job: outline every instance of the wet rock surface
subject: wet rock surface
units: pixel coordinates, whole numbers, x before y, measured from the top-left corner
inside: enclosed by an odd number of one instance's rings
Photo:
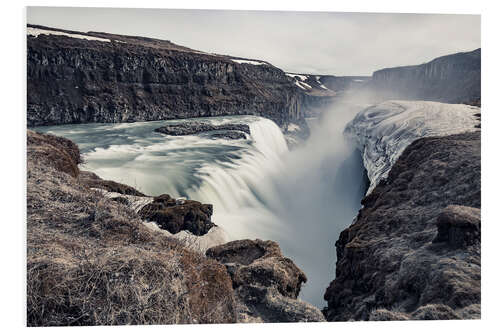
[[[161,127],[154,130],[155,131],[163,134],[176,136],[187,135],[192,135],[215,131],[224,131],[220,133],[212,133],[211,136],[214,137],[225,137],[229,138],[236,137],[235,133],[239,133],[245,138],[245,133],[250,135],[250,129],[248,125],[244,124],[227,124],[215,125],[199,122],[191,122],[187,123],[174,124]]]
[[[236,140],[245,139],[248,137],[247,136],[244,132],[236,131],[223,131],[225,132],[218,133],[214,133],[210,135],[211,138],[216,139],[225,139]]]
[[[206,255],[225,265],[232,280],[238,306],[236,307],[238,322],[295,322],[324,321],[324,317],[319,309],[297,298],[302,284],[307,281],[305,274],[290,259],[283,256],[277,243],[270,241],[264,241],[258,240],[240,240],[231,242],[208,249]]]
[[[328,321],[365,320],[380,320],[480,318],[481,284],[480,240],[481,174],[480,159],[480,131],[441,137],[430,137],[417,140],[407,147],[392,168],[387,179],[382,181],[362,202],[363,206],[354,223],[342,232],[335,245],[337,250],[336,276],[323,296],[329,305],[323,310]]]
[[[188,231],[195,235],[200,236],[206,234],[215,224],[211,222],[211,217],[213,213],[213,206],[210,204],[203,204],[197,201],[191,200],[177,200],[166,193],[156,197],[153,201],[140,209],[138,213],[144,220],[153,221],[162,229],[166,230],[173,234],[175,234],[183,230]]]

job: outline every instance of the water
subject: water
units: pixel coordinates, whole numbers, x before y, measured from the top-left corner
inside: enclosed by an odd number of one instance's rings
[[[285,255],[291,258],[309,277],[300,295],[301,298],[319,307],[324,307],[323,294],[330,281],[334,278],[335,250],[334,244],[341,230],[350,224],[358,210],[364,187],[362,163],[359,154],[342,136],[343,127],[353,116],[352,111],[344,112],[338,110],[320,121],[314,123],[312,135],[302,147],[293,151],[288,150],[285,139],[279,128],[270,120],[254,116],[238,116],[195,119],[216,124],[229,123],[245,123],[250,125],[251,136],[246,140],[211,139],[207,136],[166,136],[152,131],[166,123],[186,122],[192,120],[161,121],[119,124],[91,124],[39,127],[34,129],[69,138],[78,144],[85,162],[81,169],[91,170],[103,178],[113,180],[133,186],[147,194],[154,195],[166,193],[176,197],[183,196],[214,205],[213,221],[225,229],[231,239],[255,238],[275,240],[279,243]]]

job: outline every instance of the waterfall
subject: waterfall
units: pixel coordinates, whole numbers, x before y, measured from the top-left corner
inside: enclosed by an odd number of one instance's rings
[[[237,239],[253,237],[263,237],[269,233],[270,229],[275,229],[281,220],[268,208],[264,199],[273,195],[272,176],[284,168],[283,158],[288,149],[285,139],[280,129],[273,121],[263,118],[249,124],[252,142],[251,146],[242,154],[230,162],[225,162],[221,165],[212,163],[205,163],[196,175],[201,179],[201,187],[188,191],[188,196],[195,200],[212,203],[216,209],[213,216],[214,222],[223,227],[232,239]]]
[[[230,239],[259,238],[278,242],[284,255],[291,258],[306,274],[308,279],[299,297],[319,307],[324,307],[323,294],[330,281],[334,278],[335,250],[334,244],[342,230],[351,223],[359,208],[359,203],[364,191],[362,162],[359,153],[343,137],[344,126],[354,115],[356,111],[340,108],[331,110],[314,128],[311,136],[301,148],[289,152],[284,136],[274,121],[254,116],[199,118],[195,120],[218,124],[230,122],[249,124],[251,137],[247,140],[214,139],[207,136],[167,136],[154,132],[156,128],[175,121],[163,121],[126,124],[89,124],[56,126],[36,129],[67,137],[79,145],[85,161],[84,168],[96,173],[101,177],[130,185],[149,195],[167,193],[173,196],[185,196],[214,206],[213,222],[223,228]],[[185,119],[174,122],[188,122],[193,120]]]

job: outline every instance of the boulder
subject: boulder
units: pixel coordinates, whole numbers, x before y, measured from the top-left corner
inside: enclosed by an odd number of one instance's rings
[[[319,309],[297,298],[300,292],[301,286],[307,279],[303,271],[294,264],[292,260],[283,256],[278,244],[272,241],[258,240],[238,240],[207,249],[206,255],[225,265],[232,279],[238,305],[237,309],[239,322],[297,322],[324,321],[324,317]]]
[[[173,234],[175,234],[183,230],[188,231],[195,235],[200,236],[206,234],[215,224],[211,222],[211,216],[213,213],[213,206],[210,204],[203,204],[197,201],[189,200],[185,200],[179,201],[167,194],[163,194],[155,197],[153,201],[140,209],[138,213],[144,220],[153,221],[162,229],[166,230]]]

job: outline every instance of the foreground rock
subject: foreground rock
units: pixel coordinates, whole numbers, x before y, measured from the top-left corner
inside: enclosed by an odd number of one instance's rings
[[[307,279],[304,273],[290,259],[283,256],[277,243],[271,241],[253,240],[238,240],[208,249],[206,255],[225,265],[232,279],[237,303],[236,309],[238,322],[308,322],[325,321],[320,310],[305,302],[297,299],[302,285]]]
[[[213,213],[213,206],[210,204],[203,204],[197,201],[189,200],[177,200],[171,197],[167,193],[154,198],[153,202],[149,203],[139,210],[138,214],[144,219],[148,221],[154,221],[161,228],[175,234],[183,230],[189,231],[193,234],[198,236],[206,234],[215,224],[211,222],[211,216]]]
[[[480,239],[481,176],[480,131],[441,137],[430,137],[417,140],[407,147],[392,168],[387,179],[380,182],[371,193],[362,200],[363,206],[354,223],[342,232],[336,244],[337,252],[336,277],[331,283],[324,296],[329,305],[324,312],[328,321],[364,320],[451,319],[467,319],[480,318],[481,284]]]

